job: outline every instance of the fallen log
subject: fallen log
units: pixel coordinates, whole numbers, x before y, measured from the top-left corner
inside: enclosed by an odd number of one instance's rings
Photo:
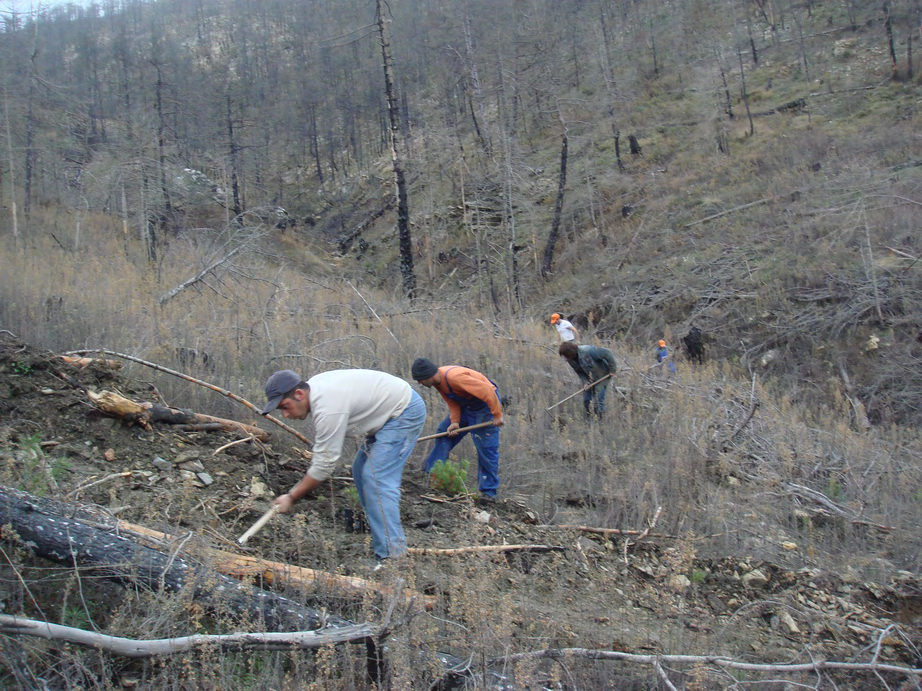
[[[639,535],[644,531],[633,529],[621,529],[605,528],[571,524],[546,524],[537,526],[537,528],[554,529],[566,529],[605,535]]]
[[[90,365],[95,364],[111,369],[120,369],[122,366],[121,362],[115,360],[84,357],[79,357],[63,355],[56,356],[66,363],[82,369]]]
[[[270,433],[255,426],[180,409],[172,408],[147,402],[136,402],[117,393],[105,390],[98,392],[87,390],[86,394],[97,409],[107,414],[141,426],[148,430],[152,429],[152,423],[157,422],[174,425],[218,425],[223,431],[241,432],[263,442],[269,442]]]
[[[547,659],[572,661],[581,659],[599,661],[606,660],[660,666],[665,664],[672,668],[676,667],[702,669],[715,666],[728,675],[728,670],[739,670],[751,673],[765,673],[774,676],[807,673],[815,675],[822,671],[835,670],[851,673],[868,673],[867,680],[879,688],[890,688],[879,675],[884,672],[907,677],[907,688],[918,688],[917,680],[922,671],[922,667],[912,667],[879,661],[876,649],[872,645],[868,662],[844,661],[840,662],[821,659],[800,663],[758,663],[736,659],[721,655],[655,654],[642,654],[609,650],[577,648],[547,649],[511,654],[489,660],[489,664],[510,667],[515,663],[527,660]],[[670,682],[666,688],[677,688]],[[883,686],[877,686],[878,682],[883,682]]]
[[[269,584],[276,586],[297,586],[328,589],[340,593],[364,596],[370,589],[391,598],[395,593],[394,589],[361,578],[336,574],[226,551],[214,548],[205,548],[205,555],[212,563],[213,568],[224,574],[244,578],[258,578]],[[157,541],[161,548],[165,545],[175,541],[176,537],[141,526],[121,521],[114,521],[114,529],[133,533],[142,539],[147,538]],[[406,601],[415,599],[423,603],[428,610],[435,605],[435,598],[421,594],[411,590],[404,590],[402,594]]]
[[[222,574],[239,578],[259,579],[264,583],[277,587],[298,587],[329,590],[339,594],[363,597],[371,590],[387,598],[393,598],[397,592],[394,588],[361,578],[336,574],[213,548],[205,546],[200,555],[207,561],[207,565]],[[93,528],[116,532],[122,535],[129,533],[145,546],[163,552],[173,553],[180,537],[135,524],[111,518],[107,515],[56,502],[64,513]],[[403,602],[420,601],[428,610],[435,606],[435,598],[405,588],[400,594]],[[103,480],[131,474],[127,472],[109,476]]]
[[[282,632],[276,637],[260,632],[232,635],[227,639],[230,645],[251,645],[268,649],[315,646],[348,641],[364,641],[368,647],[370,679],[377,682],[382,651],[377,641],[386,637],[397,598],[392,599],[386,620],[380,625],[360,624],[300,604],[286,597],[243,583],[196,562],[140,544],[122,534],[112,532],[113,528],[155,536],[170,537],[161,533],[115,520],[98,510],[34,496],[22,491],[0,485],[0,542],[14,543],[41,558],[80,569],[84,577],[98,576],[125,585],[163,592],[177,592],[188,588],[194,601],[224,612],[237,612],[240,627],[263,628],[268,632]],[[100,647],[108,652],[131,657],[167,654],[177,651],[157,646],[149,648],[126,639],[93,638],[93,633],[23,619],[0,614],[0,631],[40,636]],[[318,572],[229,554],[242,571],[252,571],[253,566],[275,565],[286,578],[313,576]],[[464,661],[447,653],[437,652],[433,655],[451,677],[465,677],[471,675]],[[109,524],[108,531],[89,524],[94,520]],[[189,648],[198,645],[197,637],[189,637]],[[220,550],[207,550],[208,556],[221,556]],[[363,580],[346,578],[358,585],[366,585]]]
[[[194,600],[207,606],[237,613],[241,619],[261,623],[268,630],[307,630],[330,626],[351,626],[353,622],[306,607],[290,599],[239,581],[198,563],[141,545],[127,537],[94,527],[74,517],[74,508],[51,499],[37,497],[8,487],[0,486],[0,539],[14,542],[37,556],[63,565],[77,567],[118,583],[156,591],[175,592],[190,589]]]

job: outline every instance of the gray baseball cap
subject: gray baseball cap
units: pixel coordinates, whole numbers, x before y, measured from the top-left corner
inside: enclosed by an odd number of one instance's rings
[[[265,392],[267,399],[267,405],[261,410],[261,415],[266,415],[277,408],[284,396],[295,389],[302,383],[302,379],[298,374],[291,370],[282,370],[274,373],[267,381],[265,388]]]

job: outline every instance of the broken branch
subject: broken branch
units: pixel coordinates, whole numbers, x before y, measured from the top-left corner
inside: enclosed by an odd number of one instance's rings
[[[76,628],[8,615],[0,615],[0,633],[27,635],[100,649],[109,653],[131,658],[140,658],[174,654],[190,650],[206,648],[233,651],[252,649],[267,650],[306,649],[367,639],[377,635],[378,627],[368,623],[355,624],[343,627],[291,632],[249,632],[220,635],[194,635],[160,639],[139,640],[101,634]]]
[[[85,355],[89,353],[102,353],[125,359],[177,377],[204,387],[242,404],[256,413],[261,415],[261,409],[247,400],[223,388],[169,368],[129,355],[106,349],[90,349],[86,350],[70,351],[64,355]],[[274,417],[268,415],[264,417],[307,444],[312,446],[313,442],[296,430]]]

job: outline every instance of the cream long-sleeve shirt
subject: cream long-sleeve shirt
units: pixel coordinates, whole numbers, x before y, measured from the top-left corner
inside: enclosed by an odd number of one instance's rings
[[[310,413],[315,429],[312,464],[307,474],[321,482],[331,476],[341,455],[346,436],[369,436],[375,434],[387,422],[403,413],[411,399],[412,389],[409,383],[385,372],[363,369],[328,371],[311,377],[307,382],[309,386]]]

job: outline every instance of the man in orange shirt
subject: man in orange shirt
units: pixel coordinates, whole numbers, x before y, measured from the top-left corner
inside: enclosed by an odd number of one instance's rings
[[[442,396],[449,408],[449,414],[438,427],[437,434],[448,432],[447,436],[438,438],[425,463],[425,470],[430,473],[436,462],[447,460],[451,451],[467,434],[471,434],[478,456],[478,481],[480,494],[487,500],[494,500],[499,486],[498,468],[499,462],[499,429],[504,423],[502,406],[496,385],[480,372],[461,366],[449,366],[437,367],[427,358],[417,358],[411,368],[412,378],[427,388],[435,388]],[[467,432],[457,432],[460,428],[491,421],[494,425]]]

